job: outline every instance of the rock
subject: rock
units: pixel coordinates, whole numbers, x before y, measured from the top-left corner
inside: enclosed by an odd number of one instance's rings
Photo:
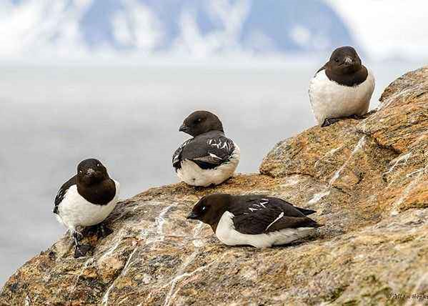
[[[428,301],[428,151],[428,67],[407,74],[390,85],[383,94],[380,108],[363,120],[345,120],[325,128],[314,127],[275,146],[262,163],[259,175],[238,175],[220,186],[201,190],[178,184],[151,189],[119,204],[106,223],[115,232],[101,240],[91,235],[85,241],[95,246],[94,255],[74,260],[69,236],[65,236],[48,250],[30,260],[9,279],[0,294],[0,305],[319,305],[421,305]],[[237,194],[262,193],[281,197],[299,206],[317,210],[314,219],[323,224],[316,236],[287,246],[268,249],[256,249],[249,247],[228,247],[219,243],[208,226],[188,221],[185,217],[199,197],[216,191]]]

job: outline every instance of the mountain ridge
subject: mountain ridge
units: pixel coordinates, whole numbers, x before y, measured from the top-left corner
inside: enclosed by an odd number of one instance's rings
[[[325,1],[293,0],[288,1],[224,0],[220,1],[198,0],[179,1],[175,0],[165,0],[161,2],[153,0],[58,0],[53,4],[47,1],[23,0],[12,0],[3,9],[3,20],[0,24],[10,32],[3,38],[4,46],[0,53],[4,57],[18,54],[43,53],[66,57],[90,56],[94,51],[102,51],[119,54],[124,51],[147,56],[159,53],[172,53],[199,58],[239,52],[249,54],[298,54],[329,50],[340,45],[355,44],[348,28],[339,15]],[[7,40],[11,41],[11,45],[5,44]]]

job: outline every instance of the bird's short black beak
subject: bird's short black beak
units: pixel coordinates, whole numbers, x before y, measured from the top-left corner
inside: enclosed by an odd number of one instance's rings
[[[179,129],[180,132],[187,132],[188,131],[188,127],[184,124],[182,124]]]
[[[187,216],[187,219],[196,220],[198,220],[198,216],[199,217],[196,213],[192,212]]]

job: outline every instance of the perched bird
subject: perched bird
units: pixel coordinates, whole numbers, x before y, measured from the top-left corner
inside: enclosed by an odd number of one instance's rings
[[[217,185],[223,182],[232,176],[238,165],[240,157],[240,151],[238,146],[231,140],[225,136],[222,124],[217,116],[207,111],[195,111],[185,119],[179,130],[194,137],[184,142],[174,153],[172,159],[172,163],[180,180],[190,185],[206,187],[210,185]]]
[[[89,246],[80,244],[82,234],[76,230],[79,227],[87,227],[97,225],[104,221],[116,206],[118,199],[120,184],[109,177],[106,167],[97,159],[86,159],[79,163],[77,170],[77,175],[74,176],[64,184],[63,184],[55,198],[55,206],[53,211],[56,215],[58,221],[67,227],[74,239],[75,245],[75,258],[86,255],[90,248]],[[103,236],[112,232],[101,225],[98,228]]]
[[[257,195],[235,196],[227,194],[214,194],[203,197],[194,207],[192,211],[187,218],[201,221],[210,225],[219,240],[227,245],[250,245],[259,248],[270,247],[274,245],[280,245],[287,244],[297,239],[308,236],[314,232],[316,228],[321,225],[306,216],[316,212],[314,211],[296,207],[282,199]]]
[[[317,72],[310,82],[309,94],[312,110],[318,123],[322,126],[327,126],[340,120],[348,117],[352,117],[357,119],[366,114],[369,108],[369,103],[375,87],[375,80],[372,74],[361,62],[361,60],[354,48],[348,46],[338,48],[333,52],[328,62],[321,68]]]

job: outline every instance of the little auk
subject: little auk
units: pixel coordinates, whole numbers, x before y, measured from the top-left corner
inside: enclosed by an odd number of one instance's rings
[[[258,248],[264,248],[276,245],[282,245],[287,244],[295,240],[306,237],[314,233],[316,228],[320,226],[317,222],[306,216],[315,213],[315,211],[296,207],[289,203],[283,200],[278,198],[260,195],[252,195],[238,196],[226,194],[213,194],[204,197],[198,201],[187,218],[189,219],[198,220],[210,225],[217,238],[223,243],[230,246],[243,245],[249,245]]]
[[[119,190],[120,186],[119,183],[110,178],[104,165],[98,159],[86,159],[79,163],[77,170],[77,174],[62,185],[57,194],[55,200],[55,206],[53,211],[56,215],[58,221],[66,227],[67,227],[74,239],[75,247],[75,251],[74,256],[77,258],[85,255],[90,250],[90,246],[81,244],[80,241],[84,236],[78,231],[78,227],[87,227],[99,225],[98,229],[102,236],[108,235],[112,231],[99,224],[108,217],[115,207],[118,201]]]
[[[172,159],[173,166],[180,180],[192,186],[197,186],[206,187],[220,184],[231,177],[235,171],[238,165],[240,157],[240,151],[238,146],[230,139],[225,136],[223,125],[217,116],[210,112],[206,111],[195,111],[185,119],[179,130],[194,137],[184,142],[174,153]]]
[[[351,118],[359,119],[368,112],[370,100],[375,87],[375,79],[371,72],[363,65],[359,56],[354,48],[347,46],[338,48],[333,52],[328,62],[321,68],[317,72],[310,82],[309,91],[310,102],[312,110],[317,121],[322,127],[328,126],[344,118]]]

